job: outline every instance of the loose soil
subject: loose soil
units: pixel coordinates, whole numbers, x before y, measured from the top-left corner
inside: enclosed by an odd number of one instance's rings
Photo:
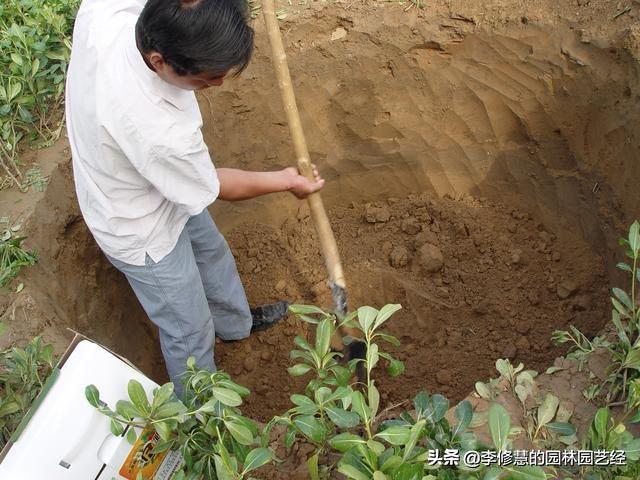
[[[573,324],[592,336],[608,321],[607,288],[620,280],[612,268],[619,257],[615,242],[640,209],[637,128],[640,124],[637,7],[614,20],[607,19],[618,11],[617,2],[592,0],[588,5],[491,0],[434,2],[423,10],[389,2],[320,3],[286,7],[283,33],[312,157],[329,182],[323,193],[347,273],[350,307],[400,302],[404,308],[389,324],[389,331],[400,339],[403,347],[392,352],[405,361],[408,370],[398,379],[380,378],[384,406],[404,401],[420,389],[445,393],[454,401],[463,398],[478,380],[494,375],[494,359],[507,357],[541,370],[563,351],[550,344],[551,331]],[[40,252],[40,262],[21,276],[27,288],[18,295],[2,295],[1,320],[9,325],[9,334],[1,344],[22,343],[40,332],[61,351],[70,338],[66,327],[81,331],[127,357],[158,382],[166,378],[155,331],[124,280],[104,258],[83,223],[75,200],[68,150],[63,139],[53,150],[38,153],[38,161],[51,176],[50,187],[33,202],[15,203],[15,195],[2,192],[2,213],[23,224],[30,244]],[[306,207],[287,195],[278,195],[238,204],[215,203],[211,212],[232,246],[251,304],[284,299],[330,306],[323,267]],[[258,44],[253,63],[242,77],[200,97],[205,133],[217,166],[270,170],[293,164],[293,156],[260,18],[255,24]],[[304,380],[291,380],[286,373],[294,335],[309,335],[306,327],[292,318],[245,341],[216,345],[216,362],[257,394],[249,398],[246,413],[261,420],[288,408],[290,393],[303,387]]]
[[[606,279],[602,261],[581,238],[568,233],[559,239],[524,212],[491,201],[465,196],[456,199],[423,194],[371,204],[332,208],[329,213],[346,266],[351,306],[399,303],[405,308],[388,323],[388,331],[400,339],[402,347],[389,350],[406,363],[406,374],[394,379],[379,372],[382,400],[389,405],[403,401],[423,389],[440,392],[457,402],[466,396],[478,379],[494,375],[497,357],[526,362],[528,368],[541,370],[563,351],[550,345],[551,332],[573,324],[589,335],[597,333],[608,313]],[[297,215],[278,227],[258,223],[235,228],[226,236],[239,261],[239,267],[250,298],[259,303],[282,297],[329,307],[332,302],[312,224],[304,206]],[[295,335],[305,335],[306,329],[293,319],[238,345],[218,345],[220,367],[229,370],[242,384],[254,385],[260,395],[247,401],[251,414],[270,417],[286,405],[291,391],[305,386],[281,374],[291,363],[288,357]]]

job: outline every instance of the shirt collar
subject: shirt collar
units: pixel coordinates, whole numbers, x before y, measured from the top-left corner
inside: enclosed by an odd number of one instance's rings
[[[182,111],[187,110],[193,98],[193,92],[179,88],[168,83],[163,80],[154,72],[148,67],[136,45],[135,37],[135,33],[131,32],[130,38],[127,42],[127,46],[126,53],[129,65],[133,68],[137,75],[151,91],[151,92],[165,100],[178,109]]]

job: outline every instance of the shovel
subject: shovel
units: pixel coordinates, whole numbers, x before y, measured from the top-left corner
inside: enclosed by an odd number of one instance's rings
[[[314,182],[313,171],[296,101],[279,27],[275,12],[274,0],[263,0],[262,5],[266,28],[272,53],[272,58],[287,119],[297,159],[298,172]],[[335,311],[340,318],[345,316],[347,312],[347,303],[346,284],[339,253],[333,232],[326,213],[320,193],[316,192],[307,197],[308,204],[328,273]],[[365,353],[364,342],[354,341],[348,345],[345,355],[347,360],[355,358],[363,358]],[[350,336],[355,338],[357,330],[342,325],[339,330],[341,334]],[[343,351],[344,347],[342,340],[335,335],[331,343],[333,349]]]

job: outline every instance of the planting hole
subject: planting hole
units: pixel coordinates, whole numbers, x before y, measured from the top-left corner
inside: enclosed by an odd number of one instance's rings
[[[286,44],[303,44],[288,54],[311,156],[329,182],[323,195],[334,228],[346,272],[350,307],[400,302],[404,309],[389,321],[388,330],[403,342],[394,353],[407,364],[405,375],[393,379],[378,375],[383,405],[404,401],[420,390],[438,391],[456,401],[469,394],[475,381],[493,376],[496,358],[507,358],[543,371],[563,350],[550,344],[551,332],[573,325],[593,336],[609,318],[608,285],[619,280],[613,273],[615,244],[640,201],[630,182],[640,174],[638,163],[638,66],[627,54],[582,43],[573,36],[523,26],[513,35],[468,35],[462,42],[427,40],[403,24],[372,27],[373,31],[350,30],[346,41],[330,41],[334,20],[291,24]],[[72,327],[113,348],[160,382],[166,379],[155,330],[142,311],[124,278],[106,262],[86,229],[74,201],[71,172],[66,165],[53,174],[45,199],[37,208],[35,240],[44,245],[39,264],[28,274],[35,301],[49,325]],[[331,307],[325,271],[306,206],[289,196],[279,195],[239,204],[216,203],[211,211],[233,250],[250,300],[253,305],[283,299]],[[242,77],[200,97],[205,133],[217,165],[261,170],[293,165],[295,161],[266,46],[261,42],[253,63]],[[246,341],[216,345],[216,363],[257,394],[249,397],[246,414],[263,420],[287,408],[289,395],[307,383],[286,374],[295,335],[305,335],[308,328],[292,318]]]

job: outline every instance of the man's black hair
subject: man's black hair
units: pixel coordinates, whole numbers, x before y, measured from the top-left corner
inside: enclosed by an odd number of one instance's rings
[[[146,54],[156,50],[179,76],[205,73],[221,74],[233,69],[239,74],[248,66],[253,49],[254,33],[248,22],[249,14],[246,0],[148,0],[136,24],[136,39],[140,50]]]

